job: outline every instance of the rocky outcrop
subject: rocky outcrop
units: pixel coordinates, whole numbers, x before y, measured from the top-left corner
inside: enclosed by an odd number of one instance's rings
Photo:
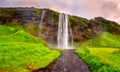
[[[95,22],[102,25],[102,26],[104,30],[113,34],[119,35],[120,33],[120,25],[117,23],[113,21],[107,20],[101,17],[97,17],[94,19],[94,23]]]
[[[29,33],[33,35],[35,35],[40,37],[47,41],[47,42],[56,42],[57,41],[57,31],[58,31],[58,18],[59,18],[59,13],[48,9],[36,9],[36,8],[0,8],[0,24],[3,24],[3,25],[9,25],[12,21],[13,23],[20,24],[20,25],[23,25],[26,31]],[[71,15],[69,15],[69,19],[70,19],[70,27],[72,31],[72,34],[73,34],[73,39],[74,41],[79,42],[79,41],[83,41],[89,39],[105,31],[112,33],[112,34],[117,34],[117,35],[120,34],[120,25],[117,23],[112,21],[107,20],[101,17],[97,17],[95,19],[88,20],[84,18],[78,17],[77,16],[71,16]],[[41,14],[42,14],[42,11],[45,10],[45,14],[43,19],[41,23],[41,17],[42,15]],[[29,28],[31,28],[31,27],[29,27],[29,25],[31,25],[32,24],[32,26],[37,26],[35,28],[33,27],[33,29],[29,29]],[[42,24],[42,28],[41,29],[39,29],[39,25]],[[33,32],[30,31],[35,30]],[[29,28],[26,28],[28,26]],[[26,30],[26,29],[29,29],[29,30]],[[33,32],[35,32],[34,34]],[[36,33],[36,34],[35,34]]]

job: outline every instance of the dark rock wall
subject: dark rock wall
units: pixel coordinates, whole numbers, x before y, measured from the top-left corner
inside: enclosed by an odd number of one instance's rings
[[[40,32],[42,34],[39,34],[39,31],[36,36],[39,36],[45,40],[49,42],[56,42],[57,40],[58,23],[59,17],[59,13],[48,9],[44,9],[28,8],[0,8],[0,24],[6,25],[10,23],[10,22],[14,22],[14,23],[23,25],[24,26],[31,24],[32,24],[39,27],[41,18],[42,11],[45,10],[46,12],[45,11],[45,16],[44,16],[42,24],[43,26]],[[107,31],[114,34],[120,34],[120,25],[117,25],[119,24],[112,21],[107,20],[101,17],[96,17],[95,19],[87,20],[87,19],[75,16],[71,16],[69,15],[70,22],[68,23],[70,23],[70,27],[72,31],[73,36],[73,40],[77,42],[86,40],[91,38],[105,31]]]

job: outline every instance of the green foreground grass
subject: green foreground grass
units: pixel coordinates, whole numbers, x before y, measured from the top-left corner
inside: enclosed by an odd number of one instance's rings
[[[87,63],[90,68],[91,71],[94,72],[120,72],[120,36],[114,35],[111,34],[107,32],[103,32],[103,33],[93,38],[83,42],[79,43],[76,44],[80,47],[74,52]]]
[[[16,29],[9,27],[0,25],[0,71],[5,72],[27,72],[41,68],[43,68],[50,64],[53,61],[58,57],[60,56],[60,52],[59,52],[55,50],[51,50],[45,46],[45,42],[43,40],[33,36],[29,34],[22,30],[20,30],[16,31]]]
[[[87,48],[79,49],[74,52],[87,63],[85,64],[89,64],[87,65],[89,66],[91,71],[94,72],[120,72],[120,49],[118,48],[93,48],[89,47]]]

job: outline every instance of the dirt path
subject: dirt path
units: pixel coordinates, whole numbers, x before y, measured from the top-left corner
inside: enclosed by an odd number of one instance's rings
[[[74,55],[74,50],[73,49],[69,49],[65,51],[60,52],[63,54],[59,57],[59,58],[45,69],[39,70],[35,72],[90,72],[90,71],[87,65],[75,54]]]

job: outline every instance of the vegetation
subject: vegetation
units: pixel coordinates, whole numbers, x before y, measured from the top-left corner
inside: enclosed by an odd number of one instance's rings
[[[77,44],[79,47],[80,48],[76,50],[75,53],[86,62],[86,65],[87,63],[89,67],[92,72],[119,72],[120,70],[120,48],[119,50],[120,44],[120,36],[113,35],[107,32],[103,32],[103,33],[89,40]]]
[[[10,22],[6,24],[7,26],[12,28],[17,31],[18,30],[20,30],[24,29],[24,25],[22,25],[22,23]]]
[[[40,17],[41,11],[43,10],[34,8],[32,9],[36,12],[32,14],[34,15],[32,16],[35,16]]]
[[[28,25],[24,25],[23,29],[28,33],[34,36],[38,36],[39,32],[39,27],[37,25],[31,24],[26,24]]]
[[[47,66],[48,65],[60,55],[60,52],[59,52],[55,50],[51,50],[45,46],[45,42],[44,41],[29,34],[22,30],[15,31],[15,29],[10,27],[0,25],[0,71],[5,72],[17,72],[15,71],[20,72],[25,72],[38,69],[41,68],[43,68]]]
[[[45,42],[41,39],[39,39],[35,37],[33,37],[38,35],[39,29],[37,25],[32,23],[28,23],[27,20],[32,20],[39,21],[41,16],[42,11],[43,9],[37,9],[32,7],[30,8],[25,7],[27,8],[0,8],[0,19],[1,17],[0,23],[2,23],[0,26],[0,71],[5,72],[16,72],[21,71],[23,72],[35,70],[37,69],[46,67],[50,63],[57,58],[60,54],[58,51],[49,49],[45,46]],[[80,43],[76,43],[76,45],[80,47],[81,49],[76,50],[75,53],[80,57],[87,63],[90,68],[92,72],[120,72],[120,61],[119,63],[120,57],[120,36],[113,35],[109,33],[108,32],[113,32],[112,30],[114,29],[114,34],[115,32],[116,31],[120,31],[120,27],[117,23],[110,21],[103,19],[105,18],[99,17],[98,17],[92,20],[86,20],[86,19],[74,16],[69,16],[71,26],[76,24],[79,26],[83,26],[80,28],[86,29],[90,28],[91,29],[93,24],[94,26],[94,23],[96,27],[98,25],[102,26],[105,31],[109,31],[101,34],[93,38],[86,41]],[[58,25],[58,23],[59,13],[48,9],[45,9],[47,12],[48,19],[45,19],[46,24],[50,24],[53,20],[53,27]],[[50,28],[49,27],[43,26],[42,30],[40,31],[46,31]],[[51,19],[52,16],[54,20]],[[8,25],[6,26],[1,26],[3,25]]]
[[[0,25],[0,36],[4,35],[8,35],[12,34],[14,29],[10,27]]]
[[[110,22],[107,23],[101,22],[101,24],[104,29],[104,30],[108,31],[114,29],[120,30],[120,26],[113,22],[109,23]]]
[[[105,30],[110,32],[110,31],[114,29],[120,31],[120,25],[118,23],[111,21],[105,19],[101,17],[96,17],[94,20],[95,23],[102,25],[102,26],[104,29]]]
[[[7,24],[6,25],[14,29],[14,31],[23,30],[28,33],[34,36],[38,36],[39,30],[38,26],[34,24],[29,23],[29,24],[22,25],[22,23],[10,22]]]
[[[103,32],[103,33],[93,38],[83,42],[79,43],[77,43],[77,45],[83,47],[81,48],[88,47],[114,47],[112,48],[120,47],[120,36],[118,35],[119,36],[111,34],[107,32]]]
[[[54,22],[53,21],[54,25],[58,25],[59,17],[59,12],[53,11],[51,12],[53,12],[53,16]]]
[[[88,26],[86,22],[80,18],[73,16],[69,16],[71,24],[78,24],[85,27]]]
[[[90,68],[91,71],[94,72],[120,72],[120,49],[118,48],[93,48],[87,47],[89,48],[79,49],[74,52],[87,63]]]

